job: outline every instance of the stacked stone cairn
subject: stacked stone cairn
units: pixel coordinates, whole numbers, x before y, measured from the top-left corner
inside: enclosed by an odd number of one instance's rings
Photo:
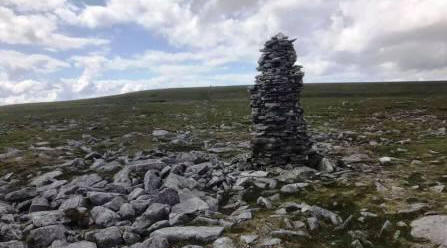
[[[262,168],[266,167],[279,166],[283,167],[287,165],[297,166],[308,164],[311,151],[311,143],[309,137],[306,132],[306,124],[303,118],[303,111],[300,105],[299,97],[303,84],[302,78],[304,74],[301,70],[301,66],[295,64],[297,56],[293,46],[294,40],[289,40],[287,36],[280,33],[266,42],[264,48],[260,50],[263,54],[258,61],[259,66],[256,69],[262,73],[256,76],[256,84],[249,90],[251,95],[252,120],[254,125],[254,129],[252,143],[252,156],[251,161],[253,165]]]

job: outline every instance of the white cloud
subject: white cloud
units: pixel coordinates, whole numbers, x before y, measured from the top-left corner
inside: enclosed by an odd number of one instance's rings
[[[52,50],[63,50],[77,48],[81,48],[90,45],[103,45],[108,43],[106,39],[76,37],[65,35],[58,32],[58,19],[55,15],[49,14],[18,14],[8,8],[0,6],[0,42],[8,44],[24,44],[33,46],[38,45],[45,47]]]
[[[12,50],[0,50],[0,57],[2,58],[0,61],[0,68],[3,68],[8,75],[9,78],[18,76],[23,73],[30,72],[45,73],[49,73],[54,72],[60,69],[70,67],[70,64],[64,61],[53,58],[46,55],[40,54],[26,54]]]

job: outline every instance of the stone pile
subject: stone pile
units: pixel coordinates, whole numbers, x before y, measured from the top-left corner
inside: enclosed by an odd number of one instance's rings
[[[311,148],[311,144],[309,137],[306,133],[306,124],[303,118],[303,111],[299,102],[299,95],[303,84],[302,79],[304,74],[301,70],[301,66],[294,65],[297,57],[293,45],[294,40],[289,40],[287,36],[280,33],[265,43],[265,47],[261,50],[262,55],[258,62],[259,65],[257,69],[261,74],[256,77],[256,83],[250,90],[251,96],[252,120],[254,124],[254,136],[252,140],[252,163],[258,167],[294,165],[300,165],[307,164]]]

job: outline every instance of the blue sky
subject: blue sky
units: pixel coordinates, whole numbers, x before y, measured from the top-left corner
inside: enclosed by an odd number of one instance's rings
[[[125,0],[1,0],[0,6],[0,105],[29,102],[54,101],[102,96],[156,88],[253,84],[256,64],[263,42],[276,33],[281,32],[298,39],[295,45],[298,55],[298,63],[304,66],[306,82],[382,81],[409,80],[436,80],[447,79],[447,0],[314,0]]]

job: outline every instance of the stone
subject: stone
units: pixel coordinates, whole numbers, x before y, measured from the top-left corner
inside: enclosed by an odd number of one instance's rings
[[[180,200],[178,192],[174,189],[170,188],[164,188],[157,194],[154,200],[154,202],[160,203],[163,204],[167,204],[171,206],[175,205],[181,202],[180,201]]]
[[[95,224],[101,227],[109,227],[114,225],[119,219],[119,215],[113,211],[107,208],[99,206],[95,206],[90,212],[91,215],[93,220],[94,220]]]
[[[0,242],[0,248],[26,248],[26,247],[25,243],[21,241],[14,240],[12,241],[4,242]]]
[[[35,228],[36,227],[42,227],[51,225],[62,224],[68,223],[68,221],[65,217],[64,213],[62,211],[56,210],[52,210],[50,211],[43,211],[30,213],[29,216]]]
[[[4,224],[0,223],[0,240],[6,241],[15,240],[21,240],[23,237],[23,233],[19,224]]]
[[[236,246],[234,244],[232,239],[227,237],[221,237],[213,242],[213,248],[235,248]]]
[[[282,194],[283,193],[288,194],[295,193],[310,185],[307,183],[295,183],[293,184],[289,184],[282,186],[280,190]]]
[[[26,187],[19,190],[11,192],[5,195],[5,199],[6,201],[15,202],[19,202],[24,201],[31,198],[35,197],[37,195],[36,188],[32,187]]]
[[[31,205],[29,209],[29,212],[32,212],[45,211],[50,209],[50,207],[49,203],[47,199],[42,197],[37,197],[32,200]]]
[[[379,158],[379,163],[382,165],[390,165],[392,162],[392,158],[390,157],[383,157]]]
[[[132,225],[133,230],[140,234],[144,233],[145,229],[155,223],[159,221],[168,219],[169,217],[170,208],[169,205],[163,204],[155,203],[150,205],[142,215],[136,218],[136,219]]]
[[[31,230],[28,236],[27,237],[27,242],[29,247],[38,248],[45,248],[49,246],[53,241],[58,240],[65,240],[66,236],[66,228],[62,225],[49,225],[51,226],[46,226],[38,228]]]
[[[245,243],[243,244],[247,244],[249,245],[253,243],[258,239],[258,235],[252,234],[250,235],[241,235],[240,238],[241,242]]]
[[[342,220],[341,217],[334,213],[326,209],[316,206],[312,206],[309,210],[313,216],[320,219],[320,218],[324,218],[330,220],[330,222],[334,225],[338,225],[342,224]]]
[[[95,206],[103,205],[104,204],[110,201],[120,194],[105,192],[98,192],[92,191],[87,193],[87,197],[91,203]]]
[[[147,171],[144,177],[144,189],[146,193],[153,193],[160,188],[162,182],[158,171],[152,170],[148,170],[150,171]]]
[[[447,215],[434,215],[430,216],[425,216],[415,220],[411,222],[410,227],[411,225],[411,231],[410,233],[413,238],[424,239],[428,240],[433,243],[442,247],[445,246],[447,247]]]
[[[169,227],[160,229],[153,232],[149,237],[154,237],[159,236],[165,238],[170,242],[192,241],[197,242],[211,242],[217,239],[224,231],[224,227],[216,226],[178,226],[174,227]]]
[[[280,245],[281,243],[281,239],[277,238],[268,238],[261,240],[259,246],[257,247],[264,248],[269,248]]]
[[[336,167],[335,163],[329,159],[327,158],[322,158],[319,163],[318,168],[321,171],[329,172],[334,172]]]
[[[95,243],[87,241],[80,241],[78,242],[71,243],[60,247],[63,248],[97,248],[97,245]]]
[[[140,188],[135,188],[135,189],[131,191],[131,192],[128,196],[128,200],[131,201],[137,199],[140,195],[144,194],[144,189]]]
[[[41,186],[48,184],[57,177],[63,174],[63,172],[59,170],[55,170],[55,171],[48,172],[34,178],[30,183],[31,185],[38,186],[38,187]]]
[[[290,40],[282,34],[278,34],[265,43],[265,47],[261,50],[263,54],[259,60],[257,70],[262,73],[256,77],[256,82],[254,86],[250,88],[250,95],[252,114],[252,120],[254,129],[252,143],[252,153],[251,162],[257,167],[284,166],[291,164],[295,166],[307,164],[311,153],[311,148],[312,144],[306,130],[306,123],[303,117],[303,111],[299,102],[299,96],[303,83],[302,79],[304,74],[301,70],[301,66],[295,65],[296,55],[293,45],[294,40]]]
[[[120,230],[117,226],[114,226],[103,229],[101,229],[90,231],[85,234],[85,238],[89,241],[95,242],[97,244],[98,248],[104,248],[117,247],[120,245],[124,244],[124,240],[122,239],[122,235]]]
[[[8,214],[15,213],[15,211],[14,207],[9,204],[5,202],[0,201],[0,216],[2,216]]]
[[[80,195],[76,195],[72,196],[68,199],[63,201],[61,205],[59,206],[59,210],[61,210],[63,211],[67,209],[75,209],[81,207],[85,207],[86,205],[86,198]]]
[[[133,207],[130,203],[126,203],[120,206],[119,212],[120,216],[124,219],[128,219],[132,218],[136,215],[135,211]]]
[[[273,206],[272,202],[268,199],[263,197],[259,197],[257,200],[257,205],[259,205],[260,206],[268,209],[272,209],[273,207]]]
[[[124,167],[114,175],[113,179],[113,183],[115,184],[122,185],[128,187],[132,186],[132,182],[130,178],[130,170],[128,167]]]
[[[114,211],[119,211],[121,206],[126,203],[127,203],[127,200],[122,196],[117,196],[102,206],[110,209]]]

